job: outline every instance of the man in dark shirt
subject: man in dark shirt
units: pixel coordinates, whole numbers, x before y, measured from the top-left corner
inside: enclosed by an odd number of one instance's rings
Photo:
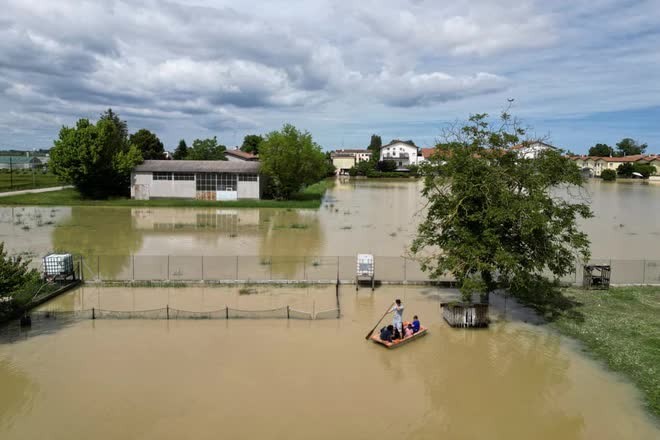
[[[380,340],[388,342],[392,342],[394,329],[393,325],[388,325],[387,327],[383,327],[380,331]]]

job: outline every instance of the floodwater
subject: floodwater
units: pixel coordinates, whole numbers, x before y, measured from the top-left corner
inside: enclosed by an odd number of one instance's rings
[[[30,207],[0,208],[0,237],[10,252],[37,258],[52,250],[80,253],[91,259],[97,256],[160,255],[213,256],[353,256],[358,253],[369,253],[384,257],[405,256],[420,220],[424,202],[420,194],[421,183],[412,181],[339,180],[328,192],[320,210],[274,209],[107,208],[89,207],[34,208]],[[582,224],[591,238],[593,259],[660,260],[660,222],[660,184],[624,183],[608,183],[593,179],[579,195],[589,201],[596,216]]]
[[[307,321],[285,320],[107,320],[39,323],[26,333],[14,325],[0,331],[0,436],[3,440],[45,438],[55,440],[100,439],[262,438],[275,439],[566,439],[658,439],[660,432],[641,409],[639,397],[631,385],[580,354],[579,350],[569,341],[543,328],[516,320],[511,313],[484,331],[451,330],[441,319],[438,304],[456,293],[433,287],[382,287],[374,292],[344,287],[340,292],[341,319]],[[80,310],[92,307],[132,310],[170,306],[193,310],[210,310],[225,306],[261,309],[292,305],[302,309],[334,307],[336,300],[334,287],[259,287],[251,295],[240,295],[237,287],[173,288],[162,289],[85,287],[71,292],[41,307],[47,310]],[[416,313],[430,330],[427,337],[390,351],[363,338],[395,297],[403,298],[408,318]]]

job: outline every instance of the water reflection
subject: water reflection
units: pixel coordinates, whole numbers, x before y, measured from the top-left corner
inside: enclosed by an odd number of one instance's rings
[[[26,373],[8,359],[0,358],[0,390],[2,390],[0,401],[0,431],[11,430],[13,427],[15,419],[29,413],[32,406],[34,396],[38,391],[38,385],[32,381]]]

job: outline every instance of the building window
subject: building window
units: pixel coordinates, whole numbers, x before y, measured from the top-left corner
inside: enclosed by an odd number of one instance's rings
[[[194,179],[194,173],[174,173],[174,177],[173,175],[175,181],[193,181]]]
[[[170,172],[153,172],[152,175],[152,179],[155,180],[172,180],[172,173]]]
[[[196,178],[196,191],[216,191],[216,173],[197,173]]]
[[[258,181],[257,176],[256,174],[240,174],[238,177],[239,182],[256,182]]]

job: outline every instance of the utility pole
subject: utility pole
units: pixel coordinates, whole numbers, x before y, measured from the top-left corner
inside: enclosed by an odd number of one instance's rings
[[[34,148],[33,151],[33,156],[30,161],[30,165],[32,169],[33,184],[33,188],[37,187],[36,186],[35,172],[33,160],[34,160]]]
[[[10,189],[13,189],[13,178],[12,161],[12,156],[9,157],[10,181]]]

